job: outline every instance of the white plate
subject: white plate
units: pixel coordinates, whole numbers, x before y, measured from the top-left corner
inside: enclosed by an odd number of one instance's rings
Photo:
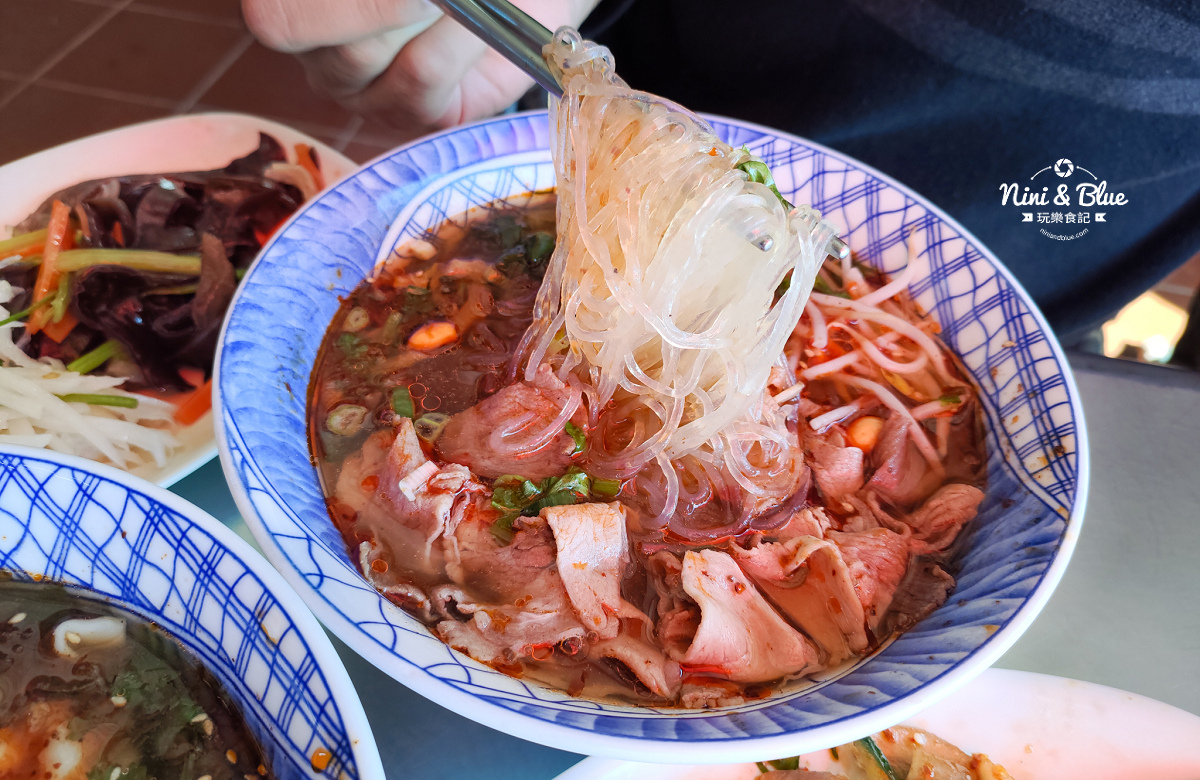
[[[1200,777],[1200,717],[1150,698],[1099,685],[1054,676],[991,668],[937,704],[903,723],[936,733],[968,753],[984,753],[1009,771],[1015,780],[1126,780],[1136,777],[1158,780],[1195,780]],[[679,766],[628,762],[590,757],[560,775],[556,780],[753,780],[760,774],[754,764]],[[813,769],[828,768],[831,762],[828,750],[804,756],[804,764]]]
[[[52,193],[85,180],[121,175],[217,169],[257,148],[259,131],[269,133],[290,150],[295,143],[305,143],[316,148],[327,184],[333,184],[359,167],[353,161],[316,139],[284,125],[265,119],[236,113],[212,113],[171,117],[112,130],[45,150],[0,167],[0,237],[9,237],[13,226],[24,220]],[[217,452],[211,412],[178,434],[183,446],[161,467],[151,464],[132,470],[135,474],[163,487],[170,486],[213,458]]]

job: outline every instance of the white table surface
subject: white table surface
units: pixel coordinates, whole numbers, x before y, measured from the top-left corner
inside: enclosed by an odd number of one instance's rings
[[[998,666],[1080,679],[1139,693],[1200,714],[1200,376],[1155,367],[1130,365],[1084,356],[1073,359],[1087,419],[1092,455],[1091,492],[1080,542],[1061,584],[1034,625],[1000,661]],[[358,689],[391,778],[551,778],[578,760],[580,756],[527,743],[476,724],[418,697],[334,640]],[[175,486],[174,490],[248,537],[216,460]]]

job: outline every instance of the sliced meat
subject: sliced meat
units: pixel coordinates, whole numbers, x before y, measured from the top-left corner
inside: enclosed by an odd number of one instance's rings
[[[812,438],[810,446],[812,457],[812,469],[818,488],[828,501],[840,504],[849,495],[856,493],[865,484],[863,451],[855,447],[839,447],[818,439]]]
[[[511,543],[503,546],[491,532],[491,524],[500,516],[486,496],[473,496],[456,508],[452,531],[442,541],[446,564],[446,572],[455,583],[486,601],[494,603],[513,603],[551,592],[561,595],[563,610],[571,612],[565,589],[555,567],[555,543],[548,526],[541,520],[526,518],[529,522],[518,526]]]
[[[660,551],[649,558],[647,562],[648,579],[657,596],[654,609],[657,620],[655,631],[658,640],[670,657],[679,660],[685,655],[693,640],[700,623],[700,608],[687,594],[682,585],[682,561],[670,552]]]
[[[828,537],[840,550],[849,570],[850,576],[866,617],[868,627],[878,635],[878,628],[888,610],[909,566],[908,540],[904,536],[882,528],[877,528],[865,531],[841,533],[832,531]]]
[[[810,536],[803,536],[781,543],[762,543],[751,549],[733,548],[738,564],[775,606],[797,627],[822,648],[829,666],[865,651],[868,643],[863,609],[847,566],[835,544]]]
[[[411,583],[405,582],[397,579],[392,569],[380,554],[382,548],[376,543],[364,541],[359,545],[360,568],[369,583],[392,602],[409,612],[427,624],[433,620],[433,614],[431,602],[422,589]]]
[[[911,566],[896,591],[882,627],[884,635],[908,630],[930,614],[946,601],[955,586],[955,579],[936,562],[919,556]]]
[[[563,474],[571,462],[576,443],[564,429],[565,420],[558,422],[568,404],[576,404],[571,416],[577,425],[583,425],[583,413],[578,407],[578,395],[556,377],[547,365],[541,365],[533,382],[519,382],[504,388],[472,407],[452,417],[435,444],[440,460],[464,465],[477,475],[493,478],[508,474],[518,474],[534,481]],[[517,445],[523,441],[531,441],[554,426],[558,427],[546,442],[525,452]]]
[[[795,512],[785,525],[781,527],[775,532],[781,542],[800,536],[807,536],[822,538],[832,525],[823,508],[817,507],[806,507]]]
[[[680,691],[680,702],[686,709],[700,709],[742,705],[745,701],[741,686],[732,682],[709,677],[692,676],[685,679]]]
[[[471,620],[464,622],[456,620],[444,620],[435,625],[435,631],[448,645],[484,663],[495,666],[523,659],[545,660],[556,647],[568,653],[578,652],[584,645],[585,630],[568,610],[561,609],[562,604],[536,601],[519,608],[509,605],[458,604],[458,610],[470,610]]]
[[[807,640],[785,622],[749,581],[729,554],[712,549],[685,553],[682,572],[683,589],[701,607],[701,622],[694,639],[682,661],[686,665],[716,668],[731,680],[739,682],[762,682],[797,674],[815,665],[818,659],[818,652]]]
[[[608,658],[623,664],[653,695],[666,699],[673,699],[680,688],[681,674],[680,664],[666,656],[663,652],[630,632],[623,632],[617,637],[600,641],[591,650],[589,658]]]
[[[369,437],[359,452],[344,461],[334,492],[337,513],[351,522],[351,527],[342,529],[346,536],[354,539],[354,543],[371,538],[385,549],[377,554],[399,569],[435,574],[441,572],[442,564],[435,543],[438,536],[445,531],[443,523],[452,507],[454,495],[437,492],[423,493],[416,507],[405,499],[400,504],[390,498],[382,477],[395,437],[393,431],[381,431]]]
[[[875,470],[867,485],[885,499],[905,512],[920,503],[936,489],[941,480],[940,476],[932,471],[927,461],[911,438],[907,421],[897,414],[893,414],[884,422],[871,457]]]
[[[908,524],[912,527],[914,551],[919,554],[944,551],[954,541],[964,524],[974,518],[985,494],[974,486],[963,484],[949,484],[940,488],[918,509],[908,519]]]
[[[629,558],[624,507],[617,503],[590,503],[544,508],[540,515],[552,530],[557,549],[556,560],[558,572],[581,623],[605,639],[616,637],[619,629],[618,615],[621,610],[620,586]]]

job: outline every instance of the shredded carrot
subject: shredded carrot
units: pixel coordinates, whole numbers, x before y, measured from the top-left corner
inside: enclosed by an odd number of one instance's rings
[[[61,343],[78,323],[76,317],[68,311],[64,315],[61,320],[56,322],[52,320],[43,325],[41,329],[43,333],[57,343]]]
[[[255,236],[258,241],[260,246],[265,246],[271,237],[286,221],[290,217],[286,216],[268,231],[264,232],[255,227],[254,232]]]
[[[175,421],[182,425],[191,425],[201,418],[212,406],[212,380],[210,379],[189,394],[183,395],[173,415]]]
[[[435,321],[427,323],[416,330],[410,337],[407,344],[409,349],[421,351],[428,351],[456,341],[459,336],[457,328],[452,322]]]
[[[189,367],[182,367],[178,369],[179,375],[193,388],[200,387],[205,381],[204,372],[200,369]]]
[[[325,185],[324,178],[316,162],[313,149],[309,145],[301,143],[296,143],[295,148],[297,156],[297,163],[308,171],[311,175],[318,189],[324,189]]]
[[[60,273],[57,268],[57,257],[60,251],[72,248],[73,238],[70,228],[70,208],[57,199],[52,205],[51,214],[42,262],[39,269],[34,288],[33,300],[40,300],[58,289]],[[46,306],[32,312],[27,322],[27,332],[32,335],[47,325],[51,319],[51,312]],[[63,317],[60,324],[67,322],[69,318]]]

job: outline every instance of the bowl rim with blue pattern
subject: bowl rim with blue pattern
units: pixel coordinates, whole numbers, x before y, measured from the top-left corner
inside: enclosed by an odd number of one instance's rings
[[[5,444],[0,447],[0,569],[21,581],[59,582],[85,598],[109,603],[162,627],[215,675],[242,713],[276,779],[384,780],[383,765],[365,712],[340,657],[303,600],[256,550],[213,517],[176,495],[130,473],[73,455]],[[324,771],[314,769],[312,755],[320,748],[331,754]]]
[[[327,513],[307,439],[308,382],[318,347],[339,303],[394,247],[474,205],[553,184],[546,111],[500,116],[431,135],[378,157],[304,206],[276,233],[240,286],[224,323],[213,384],[221,461],[236,502],[265,552],[329,628],[364,658],[418,693],[466,717],[518,737],[574,752],[657,762],[728,762],[791,755],[840,744],[892,725],[943,697],[996,661],[1033,621],[1062,576],[1082,525],[1089,466],[1082,407],[1067,361],[1043,317],[1016,280],[974,236],[921,196],[862,163],[811,141],[742,121],[707,116],[717,134],[733,146],[746,145],[771,166],[777,185],[792,202],[811,203],[835,223],[859,258],[892,272],[908,261],[903,238],[911,233],[923,240],[925,269],[909,286],[914,298],[940,322],[943,336],[980,386],[988,433],[988,491],[979,516],[969,528],[957,589],[936,613],[846,672],[735,707],[698,711],[630,707],[571,698],[563,692],[503,675],[445,646],[421,624],[373,590],[358,572]]]

